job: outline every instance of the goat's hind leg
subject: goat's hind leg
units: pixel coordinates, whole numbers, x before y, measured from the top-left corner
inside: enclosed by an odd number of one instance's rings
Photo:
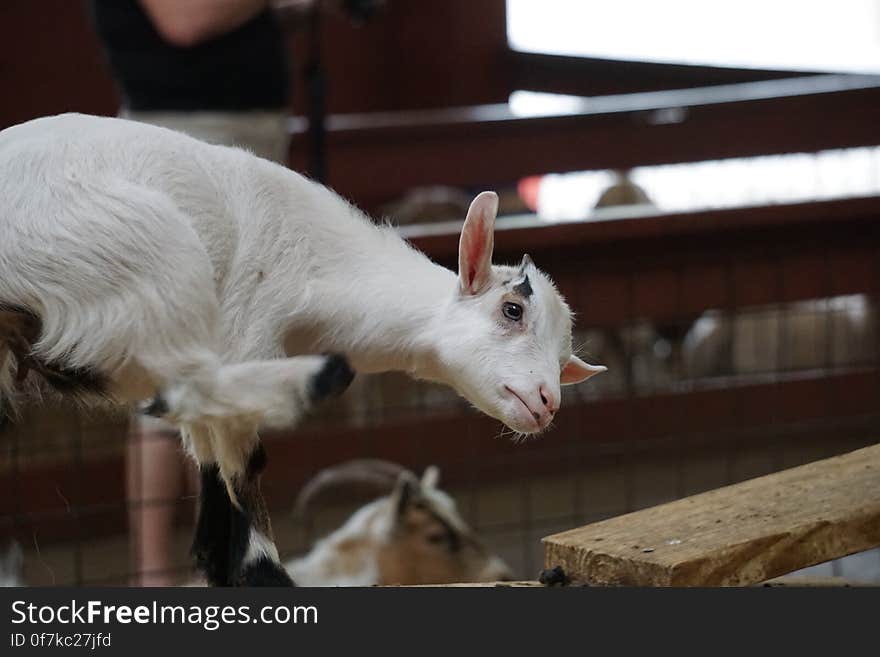
[[[293,586],[292,581],[281,564],[273,539],[269,515],[260,488],[260,477],[266,463],[265,451],[256,434],[255,427],[238,427],[232,430],[225,426],[214,426],[208,431],[195,427],[190,434],[194,453],[200,461],[201,483],[201,500],[192,551],[198,567],[203,570],[209,583],[215,586]],[[208,463],[207,450],[216,461]]]
[[[190,450],[199,463],[201,478],[201,500],[192,551],[197,565],[204,571],[209,582],[216,586],[289,586],[293,584],[280,562],[273,539],[269,514],[260,489],[260,476],[266,464],[265,451],[257,436],[255,424],[230,419],[225,421],[194,425],[186,432],[186,439]],[[351,381],[352,373],[344,357],[326,356],[317,372],[310,372],[303,388],[310,404],[342,392]]]
[[[250,472],[234,486],[239,506],[233,505],[217,464],[200,465],[201,479],[201,500],[192,551],[197,567],[203,571],[209,584],[213,586],[290,586],[294,584],[280,562],[277,550],[274,544],[268,512],[260,490],[258,468],[265,463],[263,448],[258,444],[249,467]]]
[[[209,585],[214,586],[231,586],[230,571],[230,534],[233,506],[226,487],[221,476],[219,466],[214,459],[209,430],[203,425],[189,425],[182,432],[184,443],[198,464],[200,480],[200,493],[197,518],[191,551],[196,567],[203,572]]]
[[[235,480],[235,492],[241,508],[233,507],[231,517],[230,546],[231,550],[229,568],[235,586],[293,586],[294,582],[283,567],[275,544],[268,509],[260,488],[260,479],[266,464],[265,448],[258,442],[250,456],[243,476]]]

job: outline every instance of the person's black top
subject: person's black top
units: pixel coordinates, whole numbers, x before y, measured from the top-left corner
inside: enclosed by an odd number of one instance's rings
[[[92,0],[95,28],[106,50],[110,66],[121,91],[124,106],[132,110],[165,111],[279,109],[288,105],[289,81],[287,53],[280,27],[268,9],[233,31],[191,47],[184,48],[171,45],[161,37],[137,0]]]

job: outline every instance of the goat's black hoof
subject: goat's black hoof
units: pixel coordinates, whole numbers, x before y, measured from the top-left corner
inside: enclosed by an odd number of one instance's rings
[[[563,586],[569,583],[569,579],[561,566],[556,566],[550,569],[546,569],[541,572],[538,579],[540,583],[546,586],[562,585]]]
[[[193,546],[191,553],[193,558],[195,570],[202,573],[208,585],[212,587],[227,587],[232,585],[228,578],[228,569],[224,562],[225,556],[218,551],[210,549],[206,549],[202,546]]]
[[[294,582],[284,568],[278,563],[268,558],[264,557],[257,561],[244,567],[239,576],[237,583],[238,586],[249,587],[291,587],[295,586]]]
[[[355,375],[346,358],[338,354],[330,354],[319,372],[315,374],[311,382],[311,397],[314,402],[339,395],[349,387]]]

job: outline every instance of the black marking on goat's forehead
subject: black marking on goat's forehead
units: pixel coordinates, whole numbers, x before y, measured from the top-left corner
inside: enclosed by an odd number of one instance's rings
[[[533,289],[530,282],[528,275],[525,275],[524,279],[513,287],[513,290],[518,294],[525,298],[530,297],[533,293]]]
[[[561,326],[566,333],[571,331],[571,312],[552,280],[529,260],[528,273],[523,272],[521,267],[501,265],[495,266],[501,288],[519,294],[533,302],[537,301],[537,307],[542,310],[540,316],[546,316],[544,320],[551,325]],[[530,289],[531,293],[530,299],[526,294]],[[525,289],[526,283],[529,290]]]

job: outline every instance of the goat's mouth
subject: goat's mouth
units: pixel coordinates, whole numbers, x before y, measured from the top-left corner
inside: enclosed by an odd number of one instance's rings
[[[532,409],[522,397],[510,387],[505,385],[504,389],[506,393],[505,397],[513,403],[511,405],[514,410],[513,417],[505,419],[505,423],[512,429],[518,432],[526,434],[532,434],[539,433],[548,426],[549,422],[541,424],[541,415]]]

